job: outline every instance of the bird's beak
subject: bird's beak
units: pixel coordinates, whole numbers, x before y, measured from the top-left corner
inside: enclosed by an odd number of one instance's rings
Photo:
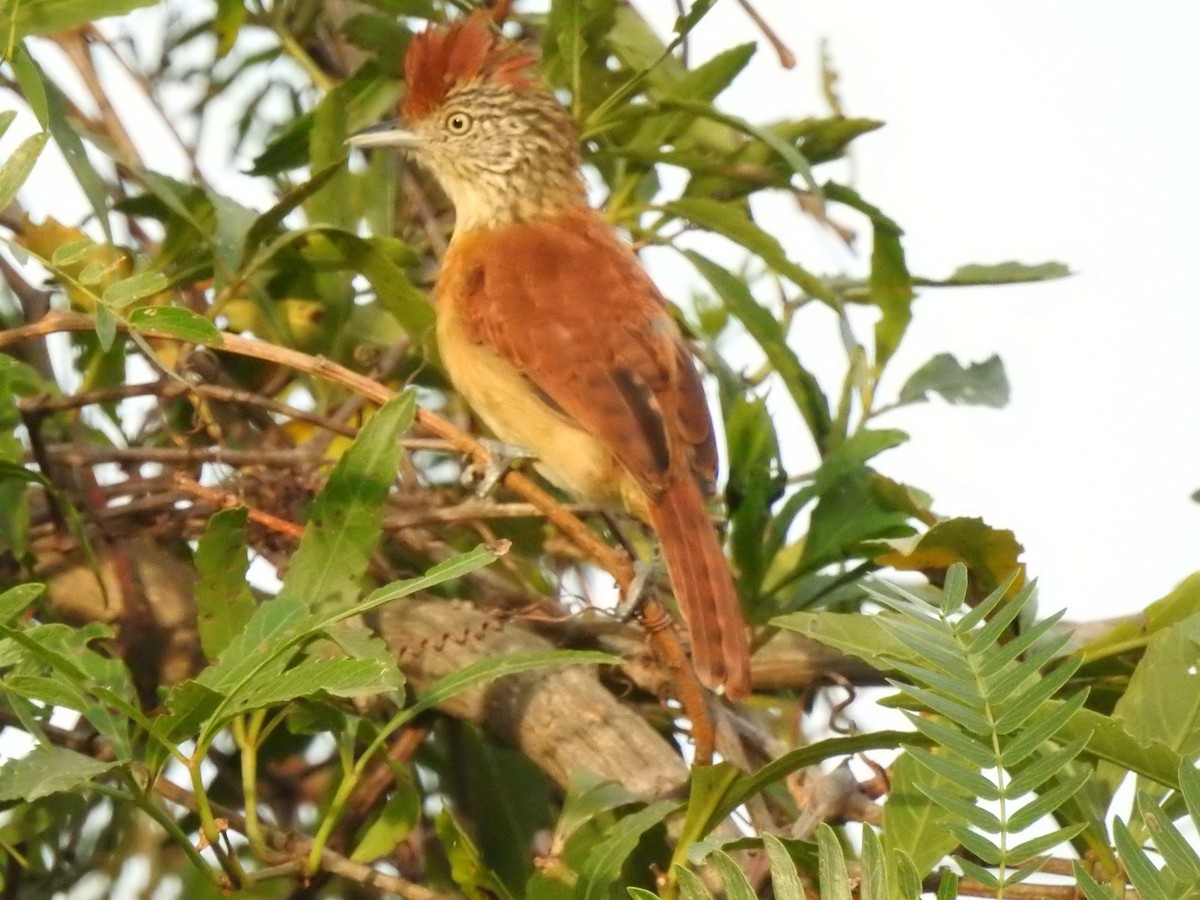
[[[405,150],[414,150],[422,146],[423,141],[417,134],[404,128],[401,120],[393,119],[355,133],[348,138],[346,143],[361,149],[379,147],[394,147]]]

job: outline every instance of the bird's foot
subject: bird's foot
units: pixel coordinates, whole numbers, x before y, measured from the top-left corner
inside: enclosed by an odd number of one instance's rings
[[[634,577],[615,609],[616,616],[622,621],[629,621],[639,612],[642,605],[655,586],[666,575],[658,549],[649,561],[645,562],[639,560],[634,562]]]
[[[464,473],[464,483],[475,480],[475,494],[482,498],[490,495],[513,464],[522,460],[535,459],[537,455],[529,449],[520,446],[482,437],[479,441],[487,451],[490,457],[488,463],[482,467],[473,463]]]

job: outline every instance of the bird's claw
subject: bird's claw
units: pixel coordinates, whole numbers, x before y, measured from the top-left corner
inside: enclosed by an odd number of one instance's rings
[[[634,561],[634,577],[618,603],[614,612],[620,621],[628,621],[636,615],[658,580],[664,573],[657,548],[653,557],[649,562]]]
[[[514,463],[523,460],[536,458],[536,454],[525,447],[484,438],[478,441],[487,450],[489,457],[487,464],[482,466],[473,463],[464,474],[464,482],[475,480],[475,493],[482,498],[490,495]]]

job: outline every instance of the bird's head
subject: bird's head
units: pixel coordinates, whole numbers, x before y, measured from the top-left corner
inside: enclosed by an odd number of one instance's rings
[[[406,95],[400,107],[401,117],[352,136],[348,143],[361,148],[392,146],[408,152],[436,177],[456,207],[457,230],[528,220],[582,200],[578,138],[568,113],[540,83],[535,72],[536,59],[494,33],[488,14],[479,11],[444,28],[431,28],[413,38],[405,58]]]

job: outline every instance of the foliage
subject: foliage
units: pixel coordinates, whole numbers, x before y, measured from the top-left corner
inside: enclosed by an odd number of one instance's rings
[[[1091,640],[1077,639],[1059,615],[1039,618],[1016,535],[975,518],[940,516],[922,489],[888,478],[879,459],[910,438],[895,426],[912,403],[1004,406],[1009,387],[1000,358],[962,362],[949,347],[910,373],[895,373],[919,290],[1022,283],[1068,275],[1061,263],[967,264],[942,279],[910,273],[902,228],[845,180],[847,151],[883,123],[834,108],[802,118],[751,122],[719,99],[758,51],[741,45],[694,64],[686,55],[687,33],[712,9],[702,0],[687,5],[668,37],[617,0],[555,0],[543,16],[517,2],[507,26],[542,52],[544,73],[580,122],[590,182],[600,188],[606,216],[641,245],[676,253],[695,275],[687,285],[664,285],[715,387],[728,460],[725,531],[743,603],[765,658],[778,661],[750,704],[721,714],[741,727],[722,729],[725,763],[685,766],[691,724],[661,695],[676,693],[668,667],[634,653],[644,636],[636,625],[581,613],[608,583],[561,527],[551,527],[542,507],[474,494],[462,455],[478,431],[438,360],[428,288],[448,236],[452,213],[426,176],[388,153],[347,159],[345,139],[389,114],[403,89],[398,63],[413,31],[457,13],[463,3],[403,0],[324,3],[21,0],[0,12],[10,109],[0,113],[0,717],[13,755],[0,769],[2,867],[6,895],[50,896],[87,880],[125,889],[135,851],[181,896],[955,897],[958,890],[999,895],[1046,870],[1072,876],[1088,898],[1120,896],[1127,883],[1146,898],[1195,894],[1200,860],[1176,820],[1200,820],[1200,575],[1125,624]],[[756,200],[767,193],[794,198],[795,214],[842,238],[870,233],[861,270],[814,272],[758,218]],[[817,376],[792,337],[816,320],[836,321],[846,358],[838,384]],[[899,706],[914,729],[831,733],[846,717]],[[559,504],[556,526],[573,512],[605,543],[617,543],[613,524]],[[852,703],[823,722],[815,713],[849,686]],[[1133,809],[1113,806],[1127,778],[1137,782]]]

